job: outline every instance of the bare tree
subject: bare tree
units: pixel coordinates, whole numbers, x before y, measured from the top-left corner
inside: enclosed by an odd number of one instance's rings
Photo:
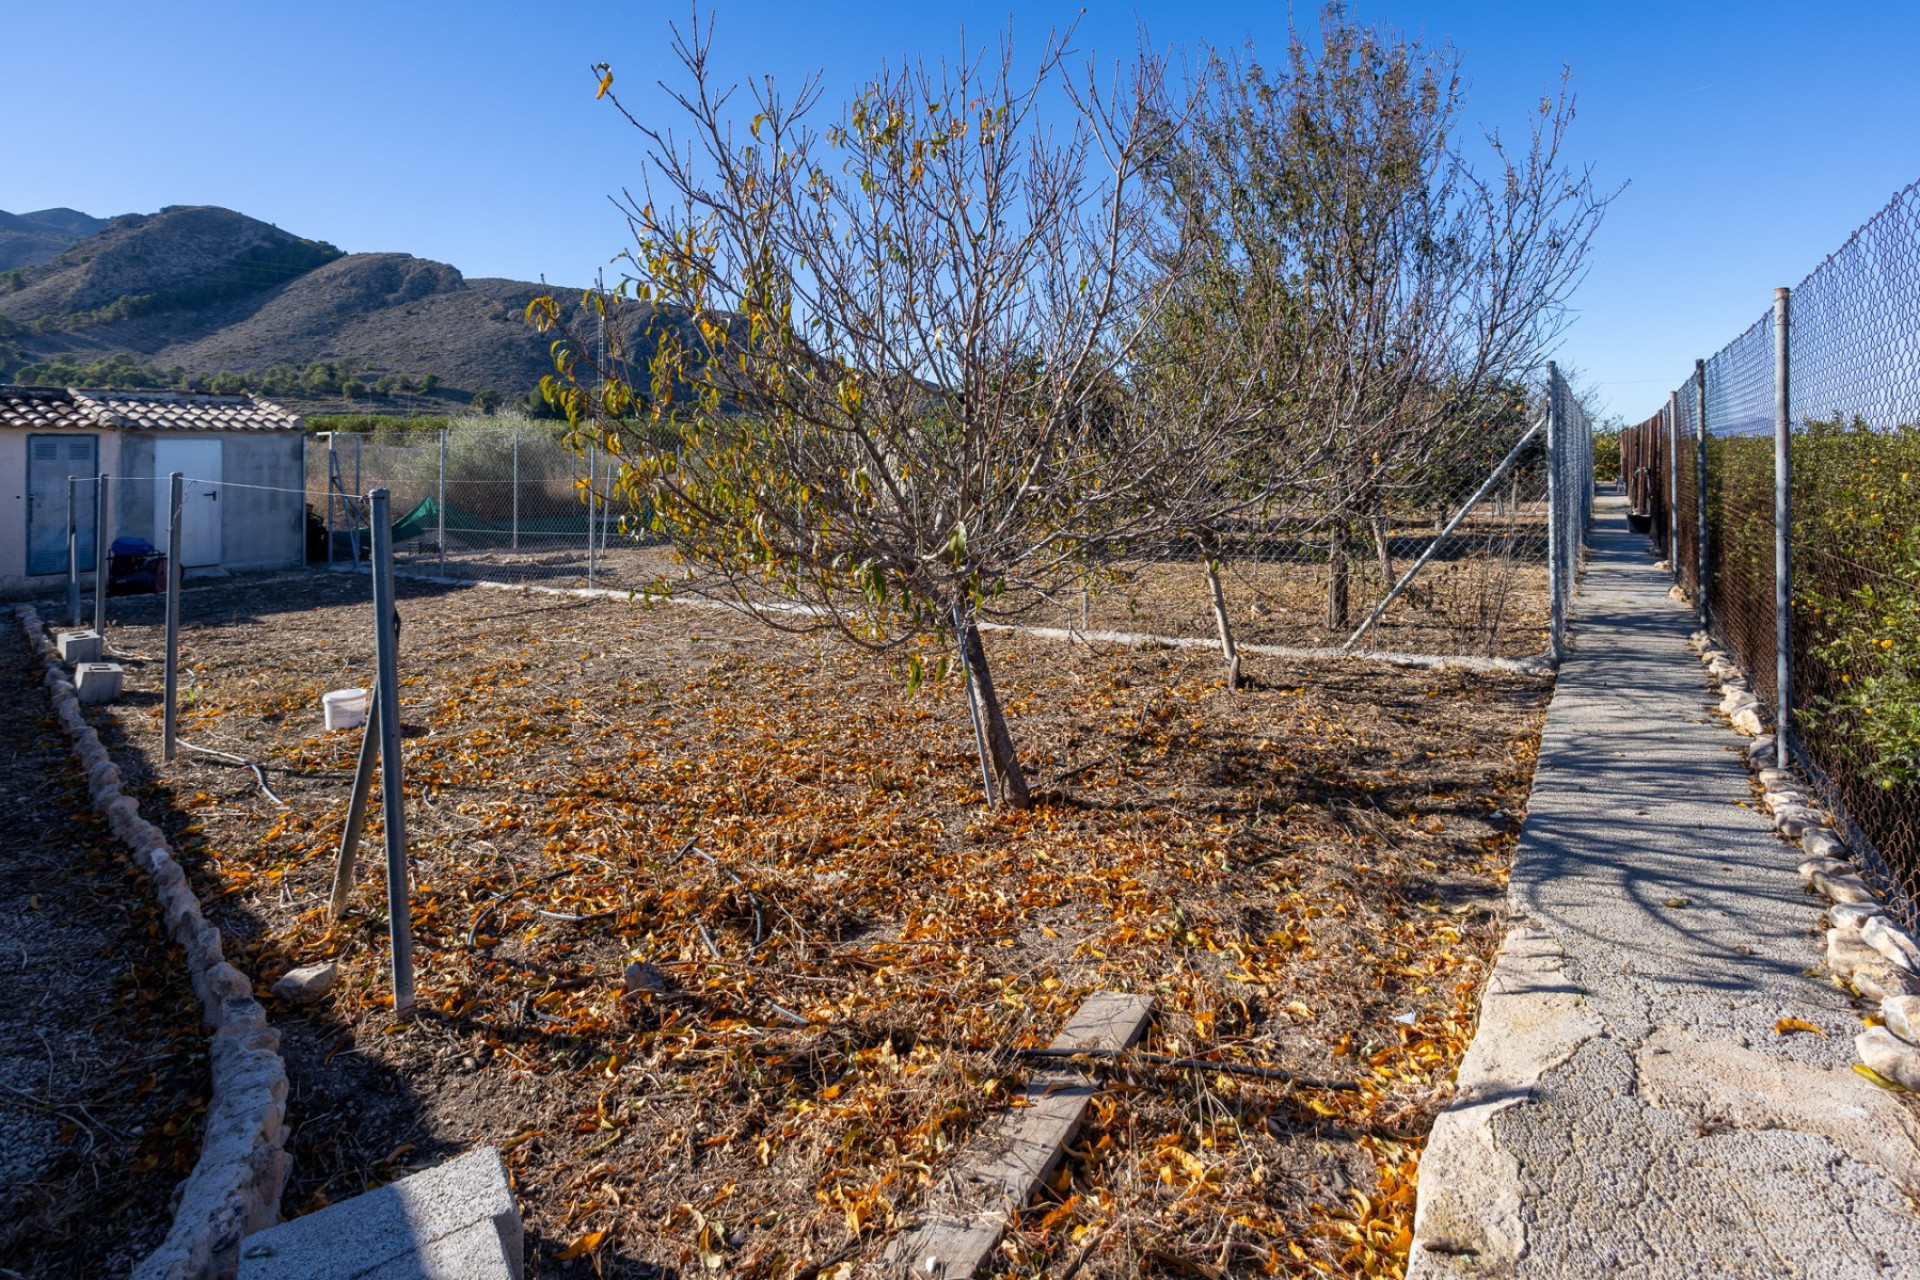
[[[1180,204],[1201,212],[1190,231],[1213,242],[1194,256],[1229,265],[1233,280],[1256,283],[1249,308],[1225,307],[1207,344],[1224,350],[1249,340],[1298,363],[1287,372],[1284,408],[1267,419],[1284,444],[1251,457],[1288,466],[1264,483],[1292,490],[1285,514],[1297,532],[1320,531],[1327,564],[1327,626],[1338,631],[1349,625],[1351,564],[1359,540],[1371,536],[1383,579],[1392,582],[1389,524],[1396,504],[1425,487],[1436,464],[1499,415],[1514,383],[1537,368],[1565,325],[1564,300],[1578,279],[1608,197],[1561,158],[1574,107],[1564,75],[1558,95],[1542,100],[1520,150],[1489,134],[1478,165],[1456,143],[1463,102],[1457,53],[1349,21],[1341,4],[1323,9],[1318,52],[1295,30],[1283,72],[1272,75],[1250,57],[1212,53],[1203,65],[1201,97],[1183,136],[1193,158],[1166,168],[1187,185]],[[1281,341],[1266,333],[1276,314],[1291,328]]]
[[[1146,56],[1105,82],[1064,69],[1062,37],[1049,39],[1033,76],[1016,80],[1010,43],[945,64],[882,72],[825,128],[810,123],[822,95],[813,81],[789,99],[763,81],[741,100],[718,85],[709,58],[712,30],[697,19],[672,45],[689,83],[676,93],[684,134],[626,115],[647,141],[647,186],[625,200],[634,242],[618,297],[690,318],[657,334],[647,380],[610,376],[596,402],[585,369],[595,359],[546,300],[529,313],[555,334],[559,374],[547,388],[573,416],[624,423],[605,442],[624,457],[623,482],[687,559],[708,568],[731,600],[777,628],[829,628],[881,651],[929,636],[958,641],[989,798],[1024,805],[1029,791],[992,679],[978,621],[1015,615],[1078,583],[1082,557],[1160,535],[1169,517],[1146,498],[1195,460],[1149,426],[1121,385],[1153,293],[1167,281],[1146,259],[1156,226],[1143,175],[1168,143],[1163,64]],[[600,91],[619,105],[604,66]]]

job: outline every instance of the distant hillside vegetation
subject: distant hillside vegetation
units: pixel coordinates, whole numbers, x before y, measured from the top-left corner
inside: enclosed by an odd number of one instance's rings
[[[548,345],[523,319],[528,301],[545,293],[576,300],[579,292],[509,279],[467,279],[453,266],[397,253],[346,254],[325,241],[306,239],[224,208],[197,205],[102,221],[71,214],[96,228],[40,260],[0,272],[0,380],[49,384],[261,392],[311,412],[380,406],[381,411],[444,412],[451,403],[518,403],[551,369]],[[1,216],[18,223],[70,212]],[[644,309],[629,315],[628,324],[651,318]]]
[[[57,208],[16,215],[0,210],[0,273],[50,260],[74,242],[105,229],[109,222],[71,209]]]

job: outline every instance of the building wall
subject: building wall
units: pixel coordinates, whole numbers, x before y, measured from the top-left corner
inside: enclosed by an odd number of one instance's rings
[[[134,478],[112,484],[113,536],[137,536],[157,543],[155,522],[154,441],[159,438],[218,439],[222,442],[221,566],[233,570],[281,568],[304,562],[304,436],[298,431],[187,432],[183,431],[72,432],[99,437],[100,468],[109,476]],[[27,576],[27,437],[44,432],[0,428],[0,591],[16,594],[60,585],[65,574]]]
[[[110,474],[119,469],[121,436],[115,431],[9,428],[0,428],[0,590],[11,593],[64,582],[65,573],[30,577],[26,574],[28,546],[28,439],[34,435],[71,435],[97,437],[100,468]]]
[[[304,562],[304,436],[299,432],[235,432],[139,431],[126,433],[121,452],[127,474],[139,477],[155,476],[154,444],[157,439],[201,440],[216,439],[222,441],[222,488],[219,499],[222,540],[221,567],[232,570],[283,568]],[[142,537],[161,545],[164,539],[156,537],[156,481],[144,479],[119,487],[114,503],[120,536]]]

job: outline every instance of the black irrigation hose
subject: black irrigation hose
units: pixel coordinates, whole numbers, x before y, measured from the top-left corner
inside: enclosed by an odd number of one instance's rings
[[[1138,1050],[1029,1048],[1006,1051],[1013,1057],[1031,1060],[1070,1060],[1083,1057],[1112,1060],[1125,1064],[1135,1062],[1180,1069],[1191,1069],[1286,1082],[1305,1088],[1356,1093],[1363,1087],[1356,1081],[1326,1081],[1277,1068],[1248,1064],[1178,1057]]]

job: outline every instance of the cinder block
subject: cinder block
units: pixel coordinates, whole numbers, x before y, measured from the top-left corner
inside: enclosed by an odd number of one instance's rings
[[[99,632],[92,630],[77,630],[57,632],[57,646],[61,660],[70,665],[100,661],[104,656],[104,641]]]
[[[241,1244],[238,1280],[508,1280],[522,1280],[522,1224],[498,1150],[485,1146],[438,1167],[247,1237]]]
[[[118,664],[94,662],[82,662],[75,666],[74,681],[79,701],[85,704],[95,704],[113,701],[119,697],[123,689],[124,669]]]

